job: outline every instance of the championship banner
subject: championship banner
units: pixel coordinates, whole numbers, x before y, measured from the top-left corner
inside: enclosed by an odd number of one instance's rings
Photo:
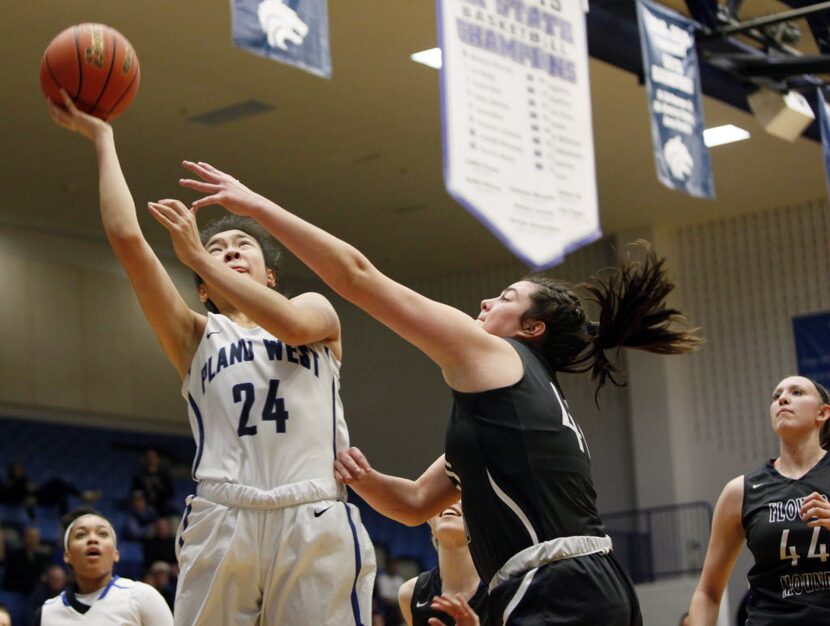
[[[637,7],[643,64],[650,107],[653,148],[658,178],[665,186],[699,197],[713,198],[715,194],[708,150],[703,139],[704,123],[700,81],[693,23],[686,18],[648,0],[637,0]]]
[[[330,55],[327,0],[232,0],[233,42],[235,46],[261,56],[301,68],[313,74],[326,78],[331,78],[332,68]]]
[[[819,112],[820,128],[826,177],[827,177],[828,190],[830,190],[830,112],[822,89],[820,86],[817,90],[818,94],[817,100]]]
[[[830,387],[830,312],[822,312],[793,318],[793,326],[795,342],[798,374],[813,379],[826,387]]]
[[[442,51],[441,89],[445,185],[449,194],[494,233],[511,251],[535,270],[559,263],[565,254],[600,238],[596,191],[585,15],[588,3],[575,0],[438,0],[439,41]]]

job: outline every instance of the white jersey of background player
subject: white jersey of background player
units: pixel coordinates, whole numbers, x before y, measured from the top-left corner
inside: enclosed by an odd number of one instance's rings
[[[46,601],[38,610],[32,622],[34,626],[70,626],[76,624],[88,626],[173,626],[173,615],[159,591],[144,583],[118,577],[113,574],[113,566],[119,559],[116,534],[110,522],[102,516],[93,512],[82,512],[69,524],[64,536],[64,561],[73,569],[75,581],[57,596]]]
[[[101,218],[110,244],[125,269],[144,312],[166,354],[183,379],[197,449],[193,473],[199,484],[196,497],[189,498],[178,537],[180,571],[175,604],[176,625],[369,624],[375,568],[374,552],[354,506],[343,503],[343,493],[334,480],[332,466],[336,452],[349,444],[337,390],[341,342],[339,319],[330,303],[321,294],[305,293],[290,299],[276,292],[278,252],[272,239],[252,221],[228,216],[220,226],[210,226],[201,241],[193,212],[176,200],[164,200],[147,206],[152,216],[169,231],[177,257],[197,274],[199,297],[212,313],[206,316],[189,309],[141,232],[132,198],[119,164],[110,125],[78,111],[66,96],[67,112],[50,104],[50,113],[56,122],[93,140],[98,158]]]

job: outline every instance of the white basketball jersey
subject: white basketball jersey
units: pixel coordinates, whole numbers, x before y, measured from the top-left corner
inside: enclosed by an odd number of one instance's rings
[[[190,423],[197,447],[193,468],[193,479],[237,483],[266,491],[279,486],[319,478],[332,478],[336,452],[348,446],[348,435],[339,394],[339,363],[324,344],[291,347],[261,328],[245,329],[223,315],[209,313],[204,333],[183,383],[183,394],[188,402]]]
[[[71,590],[64,591],[59,595],[46,601],[42,607],[40,617],[40,626],[62,626],[76,624],[91,626],[173,626],[173,617],[161,595],[152,587],[144,583],[115,576],[90,607],[80,603]]]

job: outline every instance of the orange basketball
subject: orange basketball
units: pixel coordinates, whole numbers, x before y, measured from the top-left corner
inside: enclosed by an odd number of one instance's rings
[[[102,119],[110,120],[127,108],[138,90],[140,79],[140,72],[138,59],[130,43],[121,33],[106,25],[94,23],[84,23],[67,28],[53,39],[45,50],[40,67],[40,82],[43,91],[48,98],[59,105],[64,104],[59,91],[62,86],[79,109]]]

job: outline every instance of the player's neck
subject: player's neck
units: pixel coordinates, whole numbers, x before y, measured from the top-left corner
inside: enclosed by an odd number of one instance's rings
[[[811,437],[808,441],[792,442],[781,441],[780,456],[774,463],[776,470],[785,477],[795,479],[800,478],[820,461],[827,452]]]
[[[232,309],[233,310],[222,311],[222,314],[230,319],[239,326],[249,329],[259,326],[246,315],[238,310]]]
[[[113,577],[112,573],[110,572],[98,577],[90,577],[76,576],[76,586],[79,594],[90,594],[104,589],[109,584]]]
[[[466,544],[456,547],[439,545],[438,553],[439,559],[439,566],[443,593],[452,594],[461,593],[468,601],[476,591],[480,581]]]

